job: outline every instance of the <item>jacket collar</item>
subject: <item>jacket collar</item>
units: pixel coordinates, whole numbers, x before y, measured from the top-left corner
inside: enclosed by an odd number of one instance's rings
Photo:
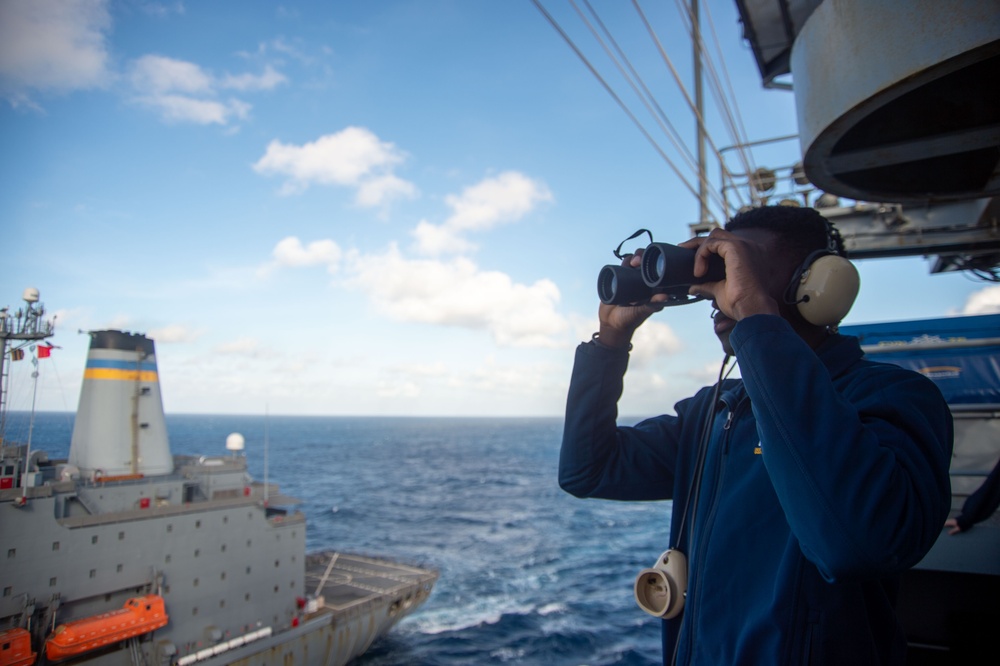
[[[831,377],[835,378],[843,374],[854,364],[864,356],[857,337],[834,334],[828,337],[815,351],[820,360],[827,369]],[[719,399],[732,409],[747,395],[742,379],[729,379],[724,381]]]
[[[830,373],[831,377],[838,377],[864,356],[859,341],[856,337],[837,334],[833,334],[826,339],[816,350],[817,355]]]

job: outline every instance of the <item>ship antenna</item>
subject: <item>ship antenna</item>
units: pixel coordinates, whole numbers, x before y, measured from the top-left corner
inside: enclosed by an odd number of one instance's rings
[[[22,475],[22,495],[20,503],[23,506],[27,501],[28,476],[30,472],[31,452],[31,446],[36,407],[37,387],[39,373],[38,364],[37,351],[35,356],[32,359],[33,369],[32,373],[33,385],[31,410],[30,414],[24,468]]]
[[[9,346],[14,347],[20,340],[21,346],[11,350],[11,359],[15,360],[14,354],[21,354],[17,358],[23,357],[23,345],[43,340],[54,335],[54,318],[48,321],[44,321],[45,309],[39,302],[39,290],[30,287],[24,290],[22,297],[26,304],[25,310],[19,310],[12,316],[6,307],[0,309],[0,440],[4,439],[6,431],[6,420],[8,415],[7,394],[8,388],[5,383],[8,373],[5,367]]]
[[[269,488],[268,484],[269,444],[269,406],[265,402],[264,444],[264,507],[268,508]]]
[[[6,376],[5,363],[10,341],[23,341],[21,347],[11,351],[12,361],[16,352],[19,358],[23,356],[23,345],[38,342],[54,335],[54,323],[43,319],[45,312],[44,306],[39,303],[40,296],[37,288],[26,288],[21,296],[26,305],[24,311],[18,310],[13,321],[7,311],[7,307],[0,311],[0,442],[5,438],[7,411],[7,388],[3,381]],[[26,503],[27,487],[31,452],[30,448],[36,407],[38,368],[38,358],[37,353],[32,359],[33,367],[33,388],[28,437],[22,479],[22,497],[17,505],[22,506]],[[38,349],[36,344],[32,349]]]

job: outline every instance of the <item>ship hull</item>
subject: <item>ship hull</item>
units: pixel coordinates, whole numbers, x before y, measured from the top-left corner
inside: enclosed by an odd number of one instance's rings
[[[264,506],[262,484],[230,489],[219,478],[245,470],[243,459],[193,459],[180,456],[177,475],[103,483],[55,480],[21,489],[0,490],[0,534],[4,534],[4,566],[0,571],[0,617],[9,625],[32,627],[35,647],[42,646],[53,626],[121,608],[127,598],[144,593],[162,594],[170,620],[166,626],[146,635],[94,649],[59,664],[131,664],[136,650],[148,664],[344,664],[360,654],[429,596],[438,574],[434,571],[385,560],[330,551],[305,554],[305,517],[301,513]],[[271,487],[271,505],[287,500]],[[200,476],[198,493],[185,493]]]

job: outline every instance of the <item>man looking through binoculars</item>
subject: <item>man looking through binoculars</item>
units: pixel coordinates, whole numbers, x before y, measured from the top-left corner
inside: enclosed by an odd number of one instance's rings
[[[814,209],[763,206],[735,216],[725,228],[679,245],[694,252],[694,270],[688,293],[710,299],[717,312],[712,321],[727,358],[735,355],[743,379],[724,379],[675,405],[675,414],[651,418],[633,426],[617,426],[617,411],[634,331],[671,298],[659,292],[636,304],[600,304],[600,331],[578,347],[568,396],[559,474],[560,486],[576,496],[623,500],[673,500],[669,550],[686,555],[685,580],[676,581],[663,565],[654,577],[646,570],[636,581],[636,597],[645,611],[663,618],[664,663],[687,664],[903,664],[907,646],[893,610],[900,573],[920,560],[937,538],[950,507],[949,466],[952,441],[951,415],[937,387],[916,372],[866,361],[856,339],[837,334],[836,325],[853,303],[858,278],[844,255],[840,234]],[[716,254],[724,263],[724,279],[698,284]],[[641,251],[625,263],[640,266]]]

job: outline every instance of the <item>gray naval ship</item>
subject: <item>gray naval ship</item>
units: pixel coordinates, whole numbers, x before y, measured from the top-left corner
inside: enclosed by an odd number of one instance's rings
[[[223,664],[345,665],[429,597],[438,575],[435,571],[370,557],[334,552],[305,553],[306,519],[301,512],[284,510],[276,487],[254,482],[248,476],[241,435],[230,435],[222,456],[172,456],[159,387],[153,341],[143,335],[107,330],[93,332],[68,460],[51,460],[30,442],[0,442],[0,666],[48,664],[219,666]],[[35,289],[28,289],[22,310],[0,313],[0,408],[6,407],[3,382],[10,374],[6,362],[49,351],[41,342],[54,334]]]

